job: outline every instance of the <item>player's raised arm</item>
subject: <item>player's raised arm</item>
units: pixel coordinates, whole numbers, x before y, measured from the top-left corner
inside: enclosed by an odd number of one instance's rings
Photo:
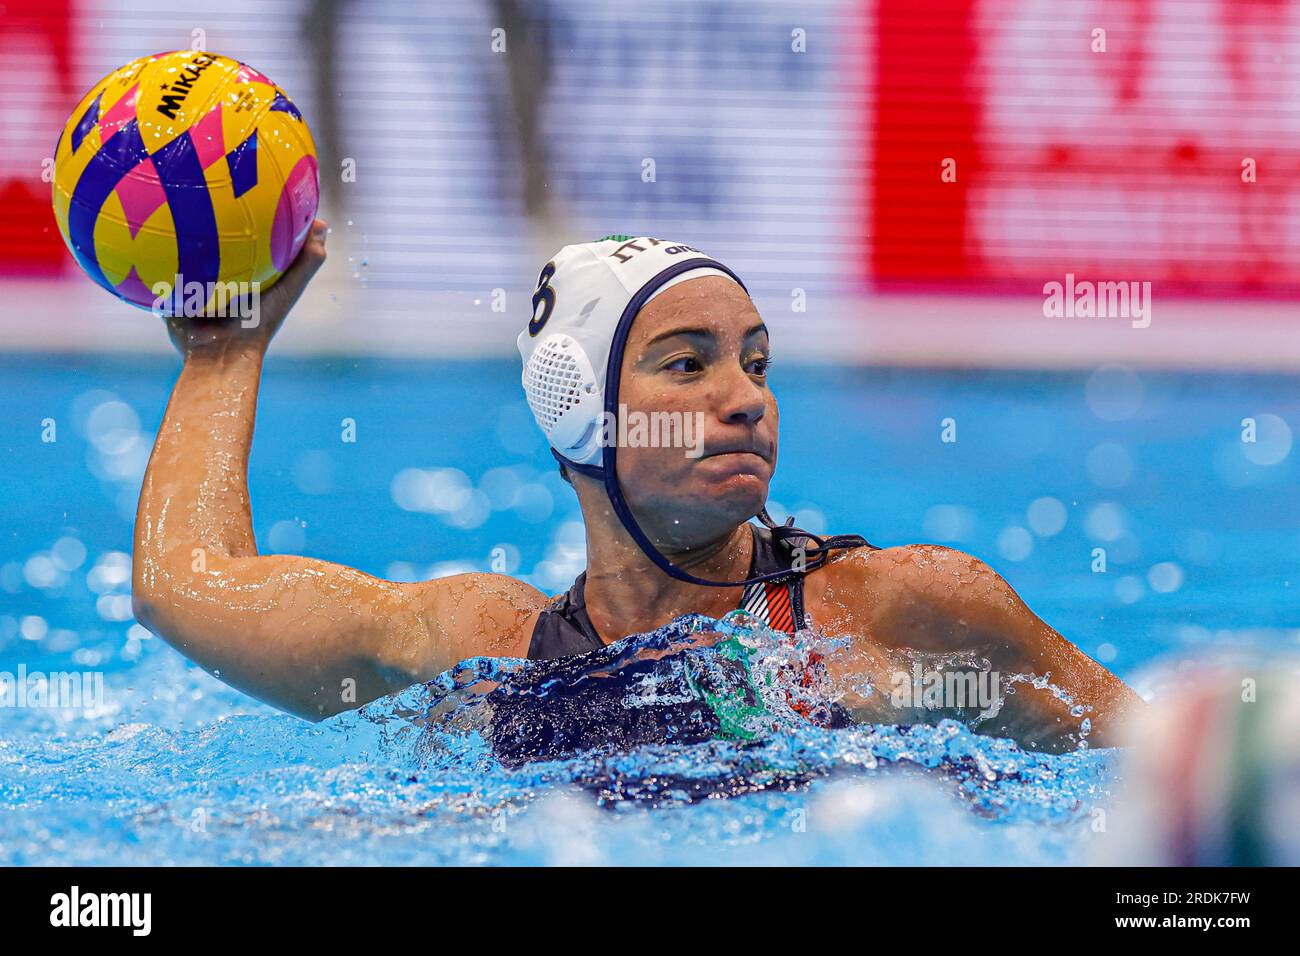
[[[137,619],[206,669],[255,697],[304,717],[320,719],[434,675],[463,658],[479,653],[524,654],[527,622],[544,598],[526,584],[496,575],[470,574],[410,585],[384,581],[340,565],[289,555],[258,555],[253,533],[246,476],[263,355],[280,322],[325,258],[325,224],[318,220],[298,262],[262,298],[261,320],[250,329],[238,322],[170,320],[171,334],[184,355],[184,366],[172,393],[143,482],[135,530],[133,597]]]

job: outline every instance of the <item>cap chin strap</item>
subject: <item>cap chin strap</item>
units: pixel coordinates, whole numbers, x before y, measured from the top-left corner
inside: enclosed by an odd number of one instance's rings
[[[740,581],[714,581],[701,578],[675,565],[655,547],[633,516],[616,479],[600,466],[574,463],[552,448],[552,454],[561,464],[582,474],[601,481],[622,525],[645,555],[663,572],[674,579],[700,586],[723,587],[742,587],[765,581],[788,577],[792,573],[789,569],[748,577]],[[803,560],[795,570],[806,574],[824,565],[833,550],[869,546],[866,538],[855,534],[845,534],[822,537],[795,527],[791,516],[783,525],[777,525],[764,508],[756,514],[760,521],[769,529],[776,544],[789,553],[801,548]]]
[[[616,461],[617,445],[613,443],[602,448],[602,464],[580,464],[570,460],[552,448],[552,455],[564,466],[579,474],[602,481],[609,499],[620,522],[645,555],[663,572],[674,579],[700,586],[723,587],[741,587],[760,582],[787,577],[792,571],[782,570],[731,582],[702,579],[676,566],[655,547],[638,524],[622,493],[617,477]],[[620,375],[625,348],[633,319],[653,293],[666,282],[685,272],[701,268],[715,268],[729,276],[747,292],[743,282],[726,266],[708,258],[695,258],[671,265],[654,276],[628,302],[615,329],[606,369],[604,402],[606,417],[617,414]],[[868,543],[860,535],[837,535],[824,538],[794,527],[792,517],[783,525],[776,525],[764,508],[756,515],[771,532],[776,543],[788,551],[802,547],[802,572],[807,573],[820,567],[829,559],[831,550],[864,546]],[[796,539],[813,543],[812,547],[795,543]]]

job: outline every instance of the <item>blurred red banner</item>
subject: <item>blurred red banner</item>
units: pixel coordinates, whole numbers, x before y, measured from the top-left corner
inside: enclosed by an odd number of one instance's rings
[[[866,273],[882,286],[933,285],[1022,288],[1059,280],[1067,272],[1094,278],[1153,281],[1199,293],[1253,290],[1273,295],[1300,289],[1300,107],[1300,4],[1283,0],[1062,0],[1050,3],[1033,0],[935,0],[925,4],[876,2],[874,121]]]
[[[72,259],[65,251],[52,215],[50,174],[57,139],[69,112],[84,91],[76,89],[72,66],[71,0],[7,0],[0,18],[0,95],[5,100],[0,109],[0,142],[0,271],[18,274],[48,273],[72,267]]]

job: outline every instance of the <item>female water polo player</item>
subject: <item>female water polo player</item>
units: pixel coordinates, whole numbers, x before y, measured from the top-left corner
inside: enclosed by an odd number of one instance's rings
[[[1123,683],[1036,617],[1002,578],[984,563],[958,551],[924,544],[878,549],[853,534],[821,538],[770,522],[764,507],[778,452],[778,405],[767,381],[768,333],[738,276],[691,247],[648,238],[614,237],[562,249],[540,274],[528,327],[519,335],[528,401],[578,499],[586,528],[588,570],[556,601],[524,582],[490,573],[468,573],[417,583],[390,583],[341,565],[290,555],[259,555],[253,535],[246,475],[263,355],[276,329],[325,258],[325,224],[318,220],[298,262],[262,299],[262,321],[254,328],[174,318],[170,331],[184,358],[144,479],[135,530],[134,597],[136,618],[210,672],[262,701],[316,720],[432,677],[474,655],[549,658],[584,653],[692,612],[718,618],[741,606],[780,632],[809,628],[848,640],[845,650],[824,662],[832,675],[868,675],[878,692],[841,700],[868,718],[887,696],[897,650],[980,659],[1001,674],[1050,676],[1051,687],[1022,682],[984,729],[1042,748],[1063,747],[1088,713],[1094,742],[1105,746],[1120,713],[1138,700]],[[679,424],[680,442],[638,441],[620,423],[637,415]]]

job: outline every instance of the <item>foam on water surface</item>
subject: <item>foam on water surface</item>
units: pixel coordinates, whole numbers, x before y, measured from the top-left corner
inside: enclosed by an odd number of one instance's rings
[[[1115,777],[1113,751],[1039,754],[945,721],[932,725],[819,726],[786,707],[779,687],[767,693],[755,733],[718,735],[703,697],[744,691],[728,656],[738,635],[764,653],[762,631],[692,616],[586,656],[554,662],[475,658],[430,682],[314,725],[255,706],[217,717],[236,695],[162,650],[136,668],[134,684],[155,682],[204,705],[200,726],[165,729],[149,719],[166,701],[140,700],[133,715],[105,712],[100,734],[73,736],[49,711],[47,736],[0,743],[0,795],[5,863],[609,863],[945,863],[1068,862],[1086,853],[1095,812],[1108,806]],[[555,708],[596,706],[571,740],[556,734]]]

